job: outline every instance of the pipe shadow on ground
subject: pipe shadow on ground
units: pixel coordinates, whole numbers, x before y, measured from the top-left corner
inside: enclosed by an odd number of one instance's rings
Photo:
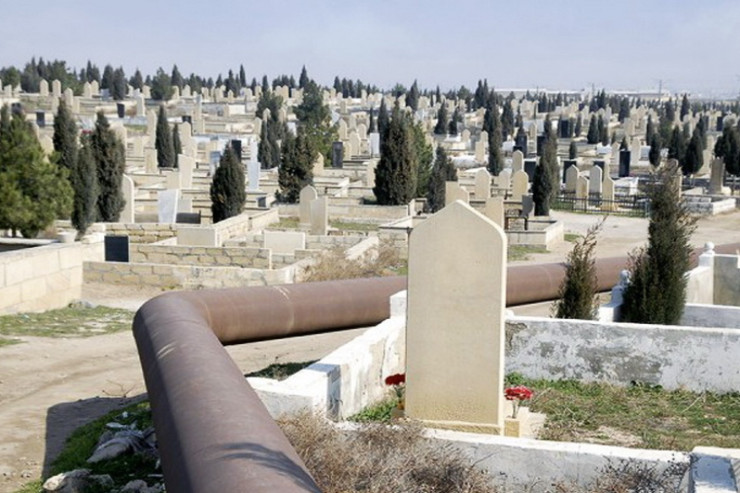
[[[50,475],[52,464],[63,449],[67,440],[76,429],[97,419],[112,411],[118,410],[142,401],[147,397],[144,393],[131,397],[96,397],[69,402],[55,404],[47,410],[44,460],[42,470],[42,477],[46,478]]]

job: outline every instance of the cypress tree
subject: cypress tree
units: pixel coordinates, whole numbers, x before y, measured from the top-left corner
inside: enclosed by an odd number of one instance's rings
[[[419,92],[417,82],[415,79],[410,89],[406,95],[406,104],[414,111],[418,111]]]
[[[656,131],[652,136],[650,143],[650,149],[648,158],[651,165],[657,168],[659,166],[661,158],[661,149],[662,145],[660,140],[660,136]]]
[[[309,80],[306,67],[303,64],[301,71],[298,84],[301,89],[305,88]]]
[[[448,125],[448,134],[455,136],[458,134],[458,122],[460,119],[459,107],[456,106]]]
[[[418,167],[418,161],[412,141],[412,137],[406,120],[401,113],[397,103],[393,111],[393,116],[390,122],[381,146],[381,157],[376,170],[376,184],[374,188],[374,193],[379,205],[400,205],[407,204],[415,196],[417,180],[416,171]]]
[[[411,141],[414,148],[414,152],[417,158],[416,180],[417,184],[415,193],[415,197],[425,197],[427,194],[431,176],[434,157],[434,150],[432,145],[427,142],[426,137],[427,135],[421,122],[415,122],[410,117],[407,122],[411,137]]]
[[[368,133],[373,133],[377,132],[377,127],[376,122],[374,116],[374,110],[375,109],[371,108],[369,116],[369,117]]]
[[[577,158],[577,146],[574,140],[571,140],[569,146],[569,160],[573,160]]]
[[[72,206],[72,190],[69,182],[67,169],[52,163],[47,159],[30,125],[23,114],[16,114],[10,119],[7,106],[3,106],[0,121],[0,229],[11,229],[14,237],[19,231],[25,238],[35,238],[39,232],[50,225],[57,217],[69,217]]]
[[[688,144],[686,149],[684,161],[680,163],[684,175],[686,176],[695,174],[703,165],[703,149],[701,132],[696,128]]]
[[[58,156],[58,164],[70,171],[73,169],[77,161],[78,148],[77,139],[77,126],[63,98],[61,98],[59,104],[57,112],[55,116],[53,128],[54,128],[53,140],[54,148]]]
[[[500,118],[501,124],[502,139],[511,135],[513,135],[515,126],[513,110],[511,105],[512,95],[510,95],[506,100],[503,105],[503,110]]]
[[[97,216],[96,220],[104,222],[116,222],[125,205],[121,187],[123,174],[125,169],[125,153],[123,144],[111,129],[108,121],[101,110],[97,115],[95,127],[91,135],[91,144],[93,156],[96,164],[99,192],[97,206]]]
[[[685,158],[686,146],[683,133],[678,127],[674,127],[671,136],[671,138],[668,149],[668,159],[675,159],[679,161],[679,163],[683,163]]]
[[[175,166],[175,152],[173,144],[172,135],[167,118],[167,114],[164,105],[160,105],[157,121],[156,129],[155,146],[157,153],[158,168],[170,168]]]
[[[457,173],[451,160],[442,146],[438,146],[436,152],[436,156],[433,167],[427,194],[427,207],[430,212],[434,213],[441,209],[445,206],[445,183],[448,181],[458,181]]]
[[[97,204],[99,193],[96,165],[93,153],[91,141],[89,135],[82,138],[82,146],[78,154],[78,159],[76,165],[72,171],[71,181],[74,192],[74,206],[71,219],[73,225],[76,229],[80,236],[84,235],[89,226],[94,223],[97,215]]]
[[[227,146],[220,160],[219,165],[214,175],[210,189],[211,204],[213,222],[216,223],[234,216],[239,215],[242,211],[246,199],[244,170],[230,146]]]
[[[579,138],[582,133],[582,116],[579,112],[579,114],[577,118],[574,131],[574,136]]]
[[[592,113],[590,120],[589,127],[587,135],[587,142],[590,144],[595,144],[600,141],[600,137],[599,130],[596,115]]]
[[[503,158],[501,153],[502,139],[502,135],[501,124],[498,110],[494,103],[490,108],[486,110],[486,114],[489,114],[489,122],[490,130],[488,133],[488,159],[487,168],[490,174],[497,177],[503,168]],[[484,114],[484,125],[486,120]]]
[[[648,246],[632,253],[630,263],[630,281],[624,292],[622,310],[623,321],[627,322],[675,325],[680,322],[686,298],[686,273],[690,266],[690,257],[692,249],[690,239],[695,227],[695,220],[684,207],[679,198],[679,167],[674,164],[669,164],[658,171],[656,182],[648,190],[651,207],[651,213],[648,231]]]
[[[652,115],[649,115],[648,118],[646,128],[646,142],[650,143],[651,142],[652,142],[653,135],[656,133],[655,126],[652,119]]]
[[[601,221],[590,228],[585,236],[577,240],[567,259],[565,276],[559,288],[558,299],[554,305],[555,318],[591,320],[595,319],[599,305],[598,300],[598,280],[595,265],[594,252],[597,242],[597,236],[605,220]]]
[[[684,94],[682,100],[680,110],[680,118],[682,122],[684,118],[690,111],[690,107],[689,100],[687,94]]]
[[[535,215],[540,216],[544,216],[549,215],[550,206],[558,191],[558,174],[559,170],[557,162],[557,139],[552,131],[549,116],[545,120],[545,136],[544,149],[538,165],[535,169],[532,186],[532,193],[535,206]]]
[[[297,203],[302,188],[313,183],[313,163],[316,158],[317,153],[310,144],[309,139],[305,136],[303,127],[299,127],[297,137],[293,136],[291,132],[287,132],[282,142],[281,153],[281,165],[278,170],[278,182],[280,189],[278,193],[278,199],[285,203]]]
[[[446,135],[448,126],[448,118],[446,104],[442,103],[438,111],[437,116],[437,121],[433,131],[434,135]]]
[[[608,122],[605,122],[602,116],[599,114],[598,122],[597,126],[599,131],[599,139],[603,145],[608,145],[609,141]]]
[[[174,167],[179,169],[179,155],[182,154],[182,147],[179,130],[179,125],[175,124],[172,132],[172,136],[174,156]]]
[[[377,124],[378,130],[380,137],[381,144],[387,132],[390,120],[387,108],[385,102],[385,98],[381,98],[381,103],[379,109],[377,120]]]

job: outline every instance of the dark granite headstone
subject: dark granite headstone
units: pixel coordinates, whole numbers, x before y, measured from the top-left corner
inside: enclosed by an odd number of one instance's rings
[[[104,239],[105,261],[110,262],[129,262],[129,236],[106,235]]]
[[[534,176],[537,164],[537,161],[533,159],[531,160],[527,159],[529,160],[524,160],[524,171],[527,173],[529,182],[532,183],[533,181]]]
[[[559,138],[568,138],[572,135],[571,132],[571,121],[568,119],[560,119],[559,122]]]
[[[116,103],[117,111],[118,118],[124,118],[125,116],[125,105],[122,103]]]
[[[36,113],[36,124],[41,128],[45,127],[45,111],[41,110],[37,110]]]
[[[721,132],[723,131],[724,127],[724,123],[723,118],[719,117],[717,119],[716,127],[716,131]]]
[[[544,149],[545,136],[543,135],[538,135],[537,138],[537,150],[536,148],[537,155],[542,155],[542,153]]]
[[[243,161],[242,160],[242,141],[239,139],[232,139],[230,145],[236,155],[239,162]]]
[[[566,183],[566,175],[567,171],[570,167],[578,165],[576,160],[564,160],[563,163],[563,168],[562,183]]]
[[[192,116],[190,115],[182,115],[181,119],[184,124],[186,122],[192,125]]]
[[[528,140],[526,133],[522,132],[523,133],[517,133],[515,140],[515,146],[519,147],[522,153],[526,155],[527,153],[527,138]]]
[[[199,211],[197,212],[178,212],[176,215],[176,223],[183,224],[201,224],[201,212]]]
[[[339,141],[332,143],[332,168],[343,168],[343,143]]]
[[[618,175],[621,179],[621,177],[627,177],[630,175],[630,171],[631,151],[627,150],[621,150],[620,153],[619,166],[619,170]]]

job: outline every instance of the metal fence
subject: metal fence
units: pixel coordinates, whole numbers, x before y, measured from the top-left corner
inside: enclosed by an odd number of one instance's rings
[[[568,211],[591,214],[604,214],[639,217],[646,217],[649,215],[650,207],[649,199],[643,195],[616,195],[614,200],[606,200],[602,198],[601,194],[590,194],[588,198],[577,198],[575,193],[561,192],[556,198],[550,208],[557,210]]]

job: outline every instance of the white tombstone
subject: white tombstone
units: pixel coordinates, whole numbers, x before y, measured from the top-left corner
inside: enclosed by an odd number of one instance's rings
[[[122,180],[122,191],[125,202],[124,208],[119,217],[119,223],[130,224],[135,223],[135,201],[134,197],[135,189],[133,180],[127,175],[123,175]]]
[[[306,236],[305,232],[296,232],[272,231],[266,230],[263,234],[263,248],[270,249],[273,253],[282,254],[294,254],[295,250],[305,250],[306,246]]]
[[[602,210],[609,212],[614,211],[617,209],[615,202],[614,204],[615,196],[615,184],[613,179],[610,176],[606,175],[604,177],[603,186],[601,194],[602,202]]]
[[[61,83],[59,80],[55,79],[52,82],[52,94],[53,98],[57,99],[60,98],[62,94]]]
[[[722,194],[725,192],[723,184],[724,177],[725,171],[725,162],[721,159],[716,159],[712,162],[711,169],[710,180],[708,193],[711,195],[718,194]]]
[[[512,157],[512,173],[519,171],[523,171],[524,165],[524,154],[518,150],[513,152]]]
[[[529,178],[527,173],[522,170],[517,170],[512,175],[512,193],[511,200],[517,202],[521,202],[523,196],[527,194],[528,190],[529,182]]]
[[[91,86],[89,82],[85,82],[83,85],[82,94],[84,98],[92,98],[92,91]]]
[[[582,176],[578,176],[576,183],[575,198],[578,200],[584,200],[588,199],[589,187],[589,181],[586,177]]]
[[[193,188],[193,173],[196,166],[195,158],[182,154],[178,154],[178,168],[180,172],[180,180],[181,188],[185,189],[189,189]]]
[[[566,180],[565,191],[569,193],[575,193],[577,189],[577,182],[579,175],[579,171],[578,167],[574,165],[570,167],[566,170]]]
[[[144,94],[139,94],[136,98],[136,113],[137,117],[142,117],[146,115],[146,110],[145,99],[143,95]]]
[[[488,199],[490,195],[491,181],[491,176],[489,172],[485,169],[481,169],[476,172],[475,177],[475,196],[476,200],[484,200]]]
[[[602,190],[602,183],[603,181],[602,170],[599,166],[595,166],[590,169],[589,184],[589,194],[601,194]]]
[[[255,160],[250,159],[247,164],[248,182],[248,191],[260,191],[260,178],[261,166],[259,162]]]
[[[48,82],[44,79],[43,78],[40,82],[40,88],[39,93],[40,97],[45,98],[49,96],[49,86]]]
[[[446,181],[445,184],[445,204],[447,205],[459,200],[465,203],[469,203],[469,193],[459,185],[459,183],[455,181]]]
[[[144,150],[145,170],[147,174],[155,174],[158,172],[157,153],[156,148],[152,146],[145,146]]]
[[[630,157],[630,166],[633,167],[637,166],[639,161],[641,150],[641,143],[639,138],[636,137],[632,139],[630,147],[631,154]]]
[[[378,160],[372,159],[367,162],[365,178],[365,186],[373,188],[375,187],[375,176],[376,176],[375,172],[378,164]]]
[[[313,177],[322,176],[324,173],[324,157],[322,153],[318,153],[316,159],[313,164]]]
[[[180,191],[179,189],[167,189],[158,191],[158,222],[161,223],[172,224],[176,222],[176,216],[178,208],[178,203]]]
[[[370,142],[370,147],[371,157],[375,157],[380,155],[380,136],[378,132],[373,132],[369,134]]]
[[[99,82],[97,80],[93,80],[91,83],[91,92],[93,96],[99,96],[100,94]]]
[[[484,215],[490,219],[500,227],[504,228],[505,217],[504,198],[502,197],[487,197],[484,211]]]
[[[338,138],[343,141],[346,141],[348,138],[348,127],[346,122],[342,119],[339,123],[338,130]]]
[[[307,185],[301,189],[299,196],[299,223],[301,227],[309,227],[311,223],[311,203],[318,198],[318,194],[315,188],[311,185]]]
[[[317,235],[324,236],[328,234],[328,200],[326,196],[322,196],[310,202],[310,233],[313,235]]]
[[[504,316],[505,312],[507,239],[502,229],[492,221],[462,202],[454,202],[418,225],[410,235],[406,343],[406,377],[405,406],[406,416],[430,427],[502,435],[504,422]]]
[[[511,176],[512,172],[509,168],[502,170],[499,174],[495,179],[497,188],[505,190],[509,189],[511,185]]]

